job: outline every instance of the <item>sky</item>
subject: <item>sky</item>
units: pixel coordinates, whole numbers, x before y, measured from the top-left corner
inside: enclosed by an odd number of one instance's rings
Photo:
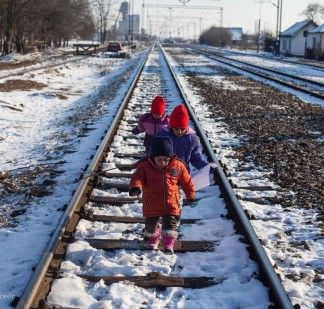
[[[66,152],[60,161],[64,160],[59,169],[64,172],[55,178],[57,184],[52,195],[31,200],[25,215],[21,217],[19,226],[0,228],[0,309],[7,309],[15,296],[20,296],[51,235],[62,215],[58,209],[68,202],[77,185],[75,181],[88,163],[103,133],[112,122],[117,109],[130,85],[130,80],[119,89],[116,97],[103,107],[105,112],[91,127],[87,137],[76,136],[74,140],[55,138],[62,129],[72,139],[75,128],[66,120],[84,109],[96,98],[100,89],[108,89],[107,84],[116,80],[116,75],[126,75],[135,59],[114,59],[91,57],[81,62],[63,63],[55,69],[46,68],[36,72],[20,72],[19,79],[40,82],[46,85],[42,90],[17,90],[1,93],[0,117],[0,166],[2,171],[43,163],[46,156],[51,156],[54,164],[56,150],[67,146],[69,140],[76,152]],[[265,287],[255,278],[250,278],[256,266],[249,258],[245,247],[233,233],[233,226],[222,217],[226,211],[224,203],[216,186],[212,186],[197,192],[198,203],[195,208],[183,207],[183,218],[201,218],[201,224],[180,226],[185,240],[223,239],[220,245],[207,256],[197,252],[167,256],[160,252],[134,252],[130,256],[122,249],[111,260],[108,253],[90,247],[85,241],[80,240],[69,246],[67,256],[70,260],[62,264],[63,278],[55,282],[48,300],[64,307],[93,308],[135,308],[144,301],[159,307],[210,308],[234,308],[239,303],[242,307],[259,309],[268,307],[268,299]],[[160,271],[165,274],[178,273],[189,276],[197,271],[203,276],[228,277],[223,283],[206,289],[190,290],[174,288],[161,292],[156,298],[156,292],[139,288],[121,282],[107,287],[103,283],[87,284],[75,275],[79,273],[108,275],[118,273],[132,274],[135,264],[139,265],[136,269],[138,276],[152,271]],[[294,230],[298,225],[302,230],[307,228],[298,209],[287,212],[278,205],[260,205],[244,201],[243,206],[257,218],[270,216],[279,217],[280,221],[269,220],[256,227],[260,240],[267,245],[268,255],[275,260],[282,258],[282,252],[271,243],[276,234],[284,235],[287,228]],[[226,130],[226,124],[212,118],[195,91],[186,81],[183,72],[178,68],[179,77],[203,128],[211,134],[210,141],[229,168],[235,166],[235,160],[230,162],[231,146],[240,141]],[[144,227],[139,224],[132,224],[133,233],[125,233],[131,225],[111,223],[92,223],[82,220],[78,226],[76,236],[102,238],[137,237]],[[288,255],[284,258],[290,266],[289,271],[294,274],[309,273],[308,263],[321,263],[320,256],[323,252],[323,241],[318,241],[318,245],[306,239],[312,250],[300,252],[300,256]],[[285,286],[291,298],[303,308],[313,308],[312,302],[321,299],[321,292],[306,285],[286,279]],[[133,203],[124,207],[95,208],[95,214],[141,216],[141,203]],[[159,83],[149,83],[145,79],[139,83],[148,88],[136,89],[132,103],[141,106],[159,90]],[[191,70],[203,76],[210,76],[214,71],[212,62],[201,56],[194,62],[190,62]],[[169,76],[164,76],[169,113],[179,101],[178,94]],[[158,71],[163,65],[154,53],[149,59],[146,77],[155,67]],[[132,152],[129,146],[122,146],[120,136],[111,143],[119,151]],[[265,173],[262,178],[256,177],[254,185],[273,185],[267,178]],[[232,90],[235,84],[213,75],[214,82],[221,82]],[[231,177],[235,183],[248,185],[249,181]],[[252,172],[243,172],[242,179],[255,178]],[[288,241],[299,241],[301,236],[292,234]],[[61,90],[69,88],[65,98],[59,95]],[[97,195],[114,195],[109,191],[99,191]],[[105,167],[111,168],[118,162],[108,161]],[[131,134],[121,127],[119,135]],[[315,99],[305,95],[304,99],[312,103]],[[2,78],[1,83],[18,76]],[[256,298],[247,297],[252,289]],[[0,205],[0,211],[11,205]],[[126,158],[122,163],[128,164],[131,159]],[[307,71],[300,70],[302,75],[308,75]],[[3,77],[10,72],[0,71]],[[286,71],[294,68],[286,65]],[[128,114],[129,120],[134,116]],[[127,120],[125,126],[129,129]]]
[[[203,0],[133,0],[129,2],[133,8],[134,14],[138,14],[143,15],[143,1],[145,6],[144,13],[144,27],[150,29],[147,19],[147,15],[152,15],[152,27],[158,27],[157,33],[164,34],[169,30],[174,36],[178,32],[182,35],[188,36],[188,32],[190,39],[196,32],[196,37],[201,30],[207,29],[211,26],[220,26],[220,10],[216,9],[212,10],[210,9],[198,12],[197,9],[174,9],[150,7],[148,5],[183,5],[183,1],[188,1],[186,6],[206,6],[218,8],[223,8],[223,27],[242,27],[244,33],[256,33],[257,26],[260,18],[261,31],[267,30],[275,34],[276,32],[278,0]],[[282,19],[281,32],[297,22],[305,19],[300,13],[307,8],[307,4],[316,2],[324,6],[324,0],[282,0]],[[164,21],[170,20],[170,11],[171,13],[171,19],[175,25],[171,31]],[[190,20],[184,17],[194,17]],[[159,20],[159,25],[155,22]],[[163,21],[164,25],[160,26]],[[154,34],[157,30],[153,30]]]

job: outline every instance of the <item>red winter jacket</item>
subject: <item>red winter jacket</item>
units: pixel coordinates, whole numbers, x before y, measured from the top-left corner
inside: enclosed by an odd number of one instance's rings
[[[187,199],[193,199],[195,195],[194,186],[190,175],[184,163],[174,155],[171,159],[169,165],[163,169],[156,166],[152,157],[140,161],[135,164],[136,170],[132,176],[129,186],[130,189],[136,187],[142,189],[143,193],[142,199],[143,205],[142,209],[144,217],[172,215],[180,215],[180,209],[179,205],[180,201],[179,194],[179,190],[178,186],[180,185],[184,192]]]

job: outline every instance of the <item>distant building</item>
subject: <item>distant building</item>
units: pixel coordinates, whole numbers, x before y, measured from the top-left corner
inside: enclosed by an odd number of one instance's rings
[[[324,60],[324,24],[323,24],[319,26],[312,29],[312,30],[308,31],[306,42],[306,58],[320,60]]]
[[[119,25],[118,34],[121,36],[125,37],[125,39],[134,39],[139,37],[140,33],[140,15],[126,15],[124,20],[119,21]]]
[[[280,55],[295,56],[304,57],[306,52],[306,43],[307,33],[313,29],[317,26],[313,21],[302,21],[296,23],[290,27],[286,30],[280,33],[279,37],[280,41]]]
[[[239,28],[223,28],[225,29],[231,33],[232,37],[232,44],[235,45],[241,41],[242,41],[243,31],[243,29],[238,27]]]

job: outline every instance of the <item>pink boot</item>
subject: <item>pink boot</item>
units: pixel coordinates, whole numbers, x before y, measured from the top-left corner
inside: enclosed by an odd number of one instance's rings
[[[154,234],[146,233],[146,235],[151,238],[149,238],[148,247],[154,250],[156,250],[158,247],[160,240],[161,232],[161,228],[162,227],[158,226]]]
[[[173,254],[174,252],[173,248],[176,240],[176,231],[174,236],[172,232],[171,235],[173,236],[171,236],[168,234],[163,234],[163,238],[164,252],[166,254]]]

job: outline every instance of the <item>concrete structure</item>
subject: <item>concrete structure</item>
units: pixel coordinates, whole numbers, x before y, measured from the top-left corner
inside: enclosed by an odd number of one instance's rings
[[[301,21],[303,22],[298,22],[286,30],[280,33],[279,37],[280,41],[280,55],[295,56],[304,57],[306,53],[306,43],[307,33],[313,29],[317,26],[313,21]]]

